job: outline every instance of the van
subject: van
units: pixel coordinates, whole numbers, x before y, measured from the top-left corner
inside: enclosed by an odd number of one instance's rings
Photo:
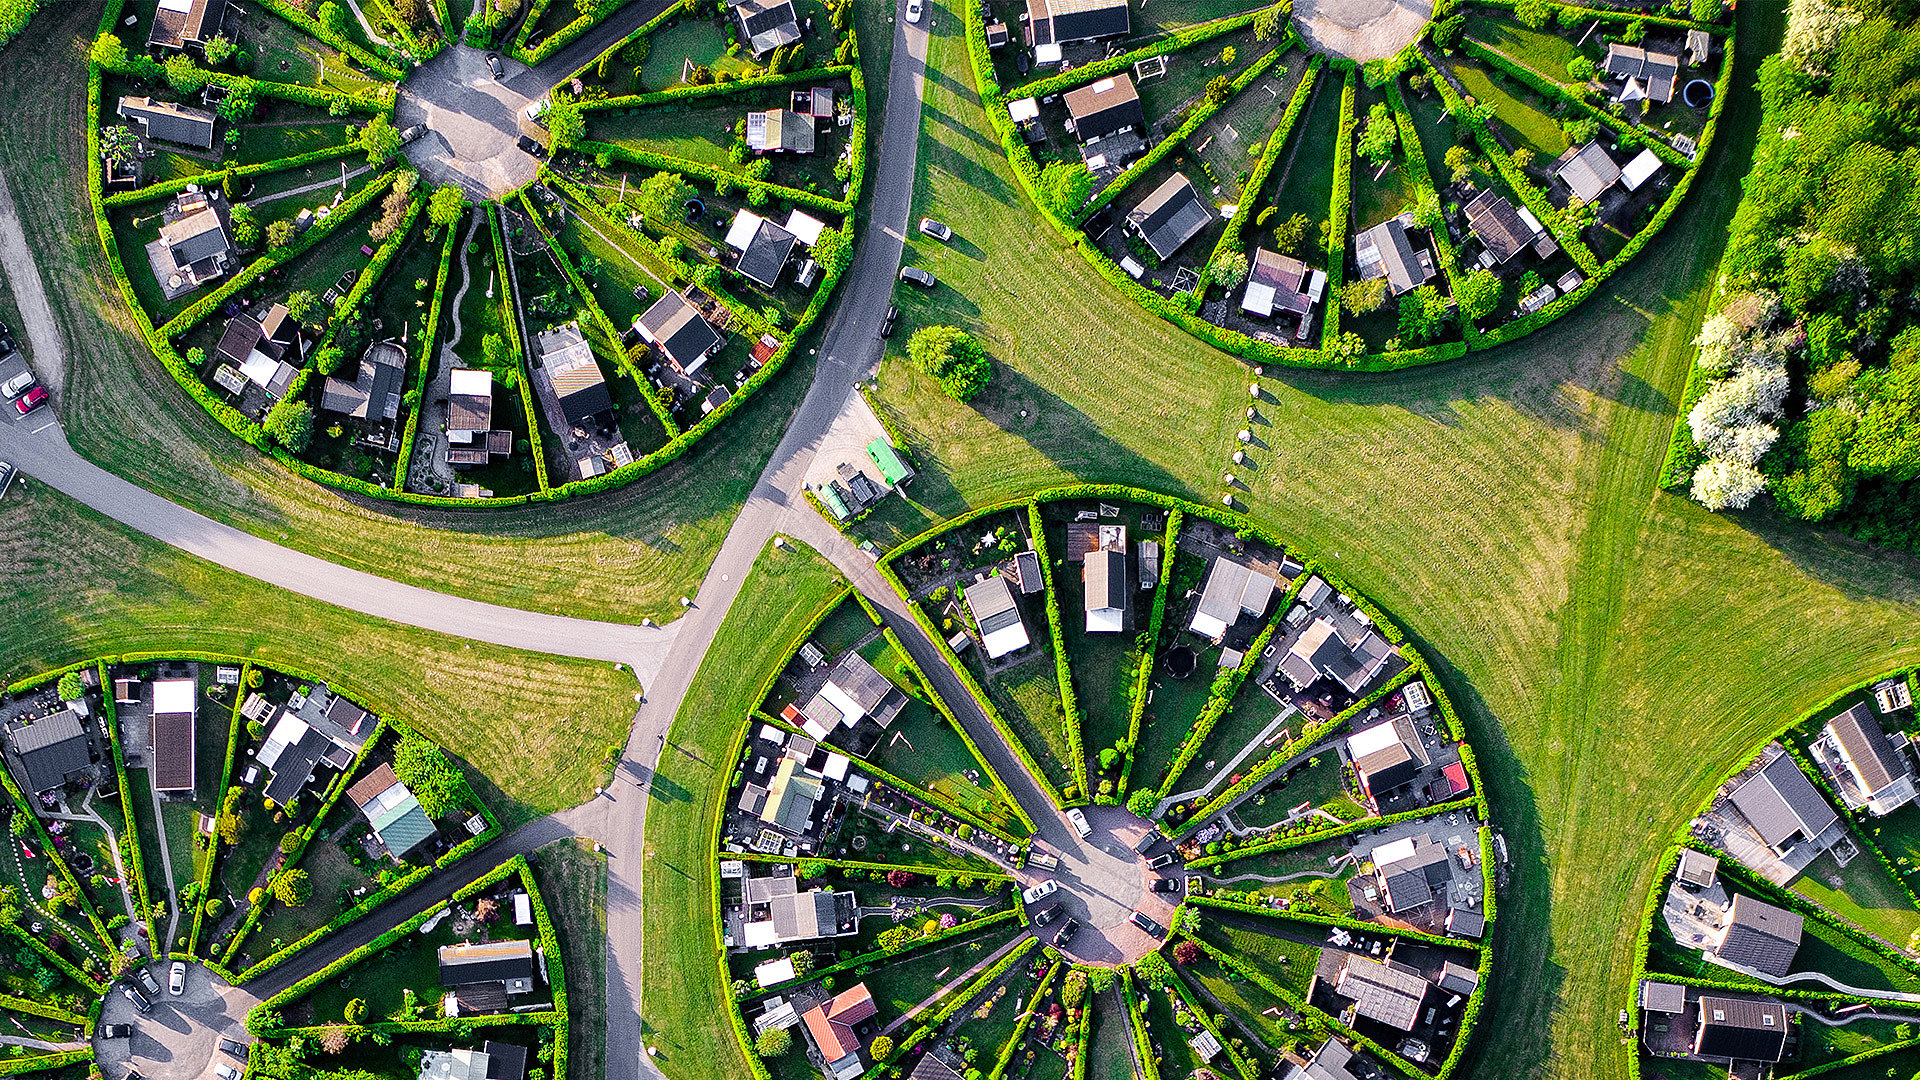
[[[36,382],[36,378],[30,370],[21,372],[0,386],[0,390],[7,399],[17,398]]]

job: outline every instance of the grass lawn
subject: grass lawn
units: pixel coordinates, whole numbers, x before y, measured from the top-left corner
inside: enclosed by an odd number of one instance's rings
[[[1459,57],[1447,59],[1448,69],[1478,102],[1495,105],[1495,116],[1505,127],[1515,146],[1530,147],[1543,167],[1568,148],[1569,143],[1556,118],[1543,111],[1545,106],[1534,92],[1476,62]]]
[[[1896,1029],[1902,1026],[1890,1021],[1862,1019],[1842,1027],[1833,1027],[1803,1019],[1800,1024],[1800,1054],[1798,1060],[1777,1070],[1782,1075],[1803,1070],[1872,1050],[1901,1040]]]
[[[1882,863],[1870,853],[1863,851],[1844,868],[1838,867],[1831,853],[1822,853],[1791,886],[1792,890],[1897,948],[1905,948],[1910,938],[1920,927],[1920,914],[1907,894],[1890,876]]]
[[[1915,1068],[1920,1066],[1920,1049],[1903,1049],[1884,1056],[1842,1068],[1819,1073],[1820,1080],[1883,1080],[1890,1075],[1897,1076],[1910,1075]],[[1797,1073],[1785,1078],[1789,1080],[1801,1074]]]
[[[539,849],[533,860],[537,887],[553,918],[564,955],[570,1032],[568,1045],[569,1077],[562,1080],[597,1080],[606,1074],[605,1037],[607,1014],[605,1003],[607,856],[594,852],[592,843],[578,838],[559,841]]]
[[[1820,971],[1847,985],[1869,989],[1888,989],[1911,993],[1920,991],[1920,974],[1885,959],[1839,930],[1820,920],[1810,919],[1806,921],[1802,945],[1793,962],[1793,971]]]
[[[1271,220],[1276,225],[1302,213],[1316,226],[1307,231],[1304,247],[1320,254],[1318,225],[1329,219],[1334,177],[1334,145],[1338,137],[1342,82],[1338,73],[1324,70],[1317,76],[1312,100],[1296,120],[1296,130],[1289,136],[1289,144],[1275,165],[1269,184],[1270,195],[1267,204],[1277,208]]]
[[[736,1079],[750,1075],[738,1052],[725,1010],[732,1008],[726,987],[720,985],[709,934],[687,932],[691,920],[707,921],[716,895],[710,824],[728,795],[729,753],[745,712],[754,706],[759,677],[797,649],[804,626],[844,584],[829,564],[805,547],[785,552],[769,547],[758,561],[710,647],[672,731],[654,785],[657,793],[649,810],[644,878],[643,980],[647,990],[641,1024],[648,1045],[658,1045],[661,1068]]]
[[[1154,1050],[1159,1058],[1160,1075],[1164,1077],[1190,1077],[1206,1063],[1194,1052],[1189,1042],[1190,1034],[1177,1022],[1173,1002],[1177,999],[1172,988],[1156,989],[1143,983],[1138,991],[1147,1003],[1145,1018]]]
[[[1072,767],[1072,748],[1067,731],[1057,674],[1045,626],[1034,626],[1028,632],[1038,634],[1036,654],[1016,666],[983,681],[989,697],[1015,735],[1020,738],[1056,789],[1075,783]]]
[[[1354,820],[1366,814],[1342,787],[1342,766],[1338,753],[1330,748],[1311,760],[1306,768],[1288,779],[1267,785],[1235,809],[1234,816],[1249,827],[1261,827],[1282,821],[1291,809],[1303,804],[1325,808],[1344,820]]]
[[[1268,1009],[1286,1009],[1284,1003],[1257,984],[1216,961],[1209,955],[1203,955],[1197,963],[1180,968],[1192,984],[1204,990],[1223,1005],[1234,1020],[1270,1045],[1283,1045],[1293,1038],[1284,1019],[1268,1013]]]
[[[1568,62],[1584,53],[1572,37],[1562,35],[1556,23],[1535,30],[1512,18],[1486,9],[1473,9],[1468,12],[1467,36],[1507,55],[1548,78],[1563,82],[1571,80],[1567,70]],[[1588,55],[1597,60],[1604,56],[1604,49],[1595,48]],[[1602,35],[1596,33],[1590,40],[1597,43]]]
[[[966,971],[1027,930],[1016,923],[997,926],[986,932],[886,963],[859,979],[868,986],[879,1008],[881,1021],[887,1022],[912,1012],[951,983],[959,981],[949,992],[963,991],[973,980],[962,978]]]
[[[1200,937],[1209,944],[1263,972],[1277,984],[1304,999],[1314,976],[1320,952],[1320,947],[1279,936],[1248,924],[1209,918],[1202,926]],[[1302,935],[1313,932],[1316,928],[1302,924],[1297,927]]]
[[[754,65],[739,58],[726,58],[726,32],[714,19],[683,19],[675,25],[662,28],[651,35],[651,46],[643,66],[643,82],[648,91],[662,90],[680,83],[684,64],[688,62],[721,70],[746,71]]]

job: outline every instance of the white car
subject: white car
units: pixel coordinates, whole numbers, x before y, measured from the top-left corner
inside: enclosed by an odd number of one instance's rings
[[[36,383],[36,378],[31,371],[23,371],[0,386],[0,391],[9,399],[17,398],[23,394]]]
[[[183,992],[187,971],[185,963],[180,961],[174,961],[170,966],[168,988],[171,995],[180,996]]]
[[[214,1072],[218,1080],[240,1080],[241,1072],[232,1065],[222,1062],[214,1065]]]
[[[923,0],[907,0],[906,7],[906,18],[911,23],[918,24],[922,18],[923,10]]]
[[[1032,905],[1057,891],[1058,885],[1057,881],[1048,880],[1031,887],[1024,891],[1022,895],[1023,902],[1028,905]]]
[[[1066,811],[1067,818],[1082,839],[1089,838],[1093,830],[1084,813],[1078,808],[1071,808]]]

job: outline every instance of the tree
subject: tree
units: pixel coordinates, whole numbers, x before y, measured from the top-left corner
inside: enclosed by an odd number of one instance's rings
[[[303,835],[301,831],[296,829],[283,834],[278,844],[279,849],[283,855],[291,855],[299,849],[303,841]]]
[[[1322,342],[1322,353],[1331,358],[1351,362],[1366,353],[1366,341],[1357,333],[1350,331],[1343,331],[1335,339]]]
[[[164,62],[163,69],[166,80],[173,89],[183,94],[198,94],[205,86],[207,81],[205,73],[198,68],[189,57],[182,53],[174,53]]]
[[[763,1031],[755,1040],[755,1053],[764,1058],[779,1057],[788,1053],[794,1044],[790,1028],[774,1027]]]
[[[1277,4],[1259,12],[1255,17],[1252,24],[1253,33],[1257,40],[1266,41],[1276,38],[1285,15],[1282,5]]]
[[[1163,955],[1156,951],[1148,953],[1135,963],[1134,967],[1137,974],[1151,987],[1157,990],[1165,988],[1174,978],[1174,973]]]
[[[284,248],[291,244],[294,237],[294,226],[291,221],[282,219],[272,222],[265,228],[265,236],[268,247],[274,249]]]
[[[310,897],[312,892],[311,881],[306,871],[298,868],[294,868],[281,871],[273,877],[270,888],[273,896],[288,907],[302,906]]]
[[[1206,86],[1205,95],[1207,103],[1216,105],[1227,100],[1233,93],[1232,82],[1226,75],[1218,75],[1209,80]]]
[[[409,732],[401,741],[395,752],[394,768],[397,778],[410,789],[430,818],[440,818],[460,809],[465,785],[461,774],[446,758],[439,748],[422,736]]]
[[[1596,66],[1591,59],[1583,55],[1577,55],[1568,61],[1567,68],[1569,76],[1578,82],[1587,82],[1595,76]]]
[[[465,194],[461,188],[452,184],[442,184],[430,196],[428,207],[428,216],[433,225],[439,228],[451,227],[459,222],[467,206]]]
[[[1503,292],[1503,286],[1498,276],[1489,270],[1482,269],[1467,273],[1455,283],[1454,292],[1455,300],[1470,319],[1481,319],[1493,313],[1499,306]]]
[[[1356,149],[1365,158],[1377,165],[1390,161],[1398,142],[1397,125],[1387,105],[1383,103],[1375,103],[1371,108],[1364,126],[1357,140]]]
[[[376,114],[354,135],[354,145],[366,153],[369,164],[377,166],[398,152],[401,144],[398,132],[384,114]]]
[[[1157,791],[1150,788],[1139,788],[1132,792],[1127,801],[1127,809],[1137,817],[1147,817],[1152,814],[1158,802]]]
[[[217,113],[231,123],[240,123],[251,118],[257,107],[256,91],[251,79],[230,87],[228,94],[217,106]]]
[[[1350,314],[1363,315],[1378,310],[1386,300],[1387,284],[1384,278],[1364,278],[1344,284],[1341,291],[1341,303]]]
[[[1272,233],[1273,242],[1277,250],[1284,254],[1296,254],[1301,247],[1313,222],[1305,213],[1299,212],[1280,224],[1275,226]]]
[[[1440,226],[1444,220],[1440,201],[1436,192],[1429,189],[1422,192],[1417,199],[1413,212],[1415,224],[1419,227],[1431,230]]]
[[[1464,14],[1457,13],[1434,24],[1431,35],[1431,39],[1435,47],[1449,52],[1460,41],[1466,22]]]
[[[303,452],[310,444],[314,426],[313,408],[305,403],[290,399],[282,399],[270,408],[262,424],[265,433],[288,450],[297,454]]]
[[[1198,962],[1204,955],[1202,948],[1197,942],[1190,940],[1185,940],[1176,945],[1173,952],[1175,961],[1183,966],[1190,966]]]
[[[1451,182],[1458,183],[1466,179],[1473,172],[1474,162],[1472,153],[1466,146],[1456,145],[1449,148],[1444,154],[1444,162],[1450,173]]]
[[[1515,16],[1526,26],[1537,29],[1546,26],[1553,16],[1553,5],[1547,0],[1517,0],[1514,6]]]
[[[382,200],[380,215],[369,228],[369,237],[377,242],[385,241],[395,233],[404,222],[412,202],[412,196],[418,180],[418,174],[411,171],[401,171]]]
[[[986,387],[991,378],[991,364],[984,348],[970,335],[956,327],[935,325],[918,329],[909,341],[908,355],[919,369],[940,381],[943,391],[956,400],[969,401]]]
[[[62,675],[57,682],[57,693],[62,700],[70,702],[81,700],[84,694],[84,684],[78,671],[69,671]]]
[[[309,290],[295,290],[284,300],[290,315],[298,322],[305,322],[308,317],[314,310],[317,304],[317,297]]]
[[[1529,147],[1522,146],[1515,149],[1511,155],[1511,159],[1516,168],[1524,170],[1529,167],[1535,152]]]
[[[819,265],[826,280],[832,280],[845,271],[851,262],[853,250],[852,242],[845,228],[824,230],[812,250],[812,256]]]
[[[1445,326],[1448,312],[1447,300],[1434,286],[1425,285],[1404,294],[1398,300],[1398,333],[1402,339],[1417,345],[1425,342],[1438,335]]]
[[[116,69],[125,65],[128,57],[125,45],[116,34],[111,32],[101,33],[90,48],[90,60],[108,69]]]
[[[333,0],[323,0],[316,10],[315,14],[318,21],[323,28],[335,36],[343,36],[347,29],[349,16],[341,4]]]
[[[1207,267],[1207,275],[1210,283],[1229,289],[1235,288],[1245,282],[1249,272],[1248,260],[1244,253],[1236,250],[1224,253]]]
[[[1695,21],[1711,23],[1720,19],[1724,12],[1724,0],[1690,0],[1688,9],[1690,15]]]
[[[814,955],[811,950],[802,949],[790,954],[789,958],[792,962],[796,975],[803,978],[814,970],[815,962]]]
[[[570,95],[555,91],[550,98],[551,103],[543,119],[552,138],[552,150],[558,151],[570,148],[580,141],[585,132],[585,118],[578,100]]]
[[[642,182],[634,191],[635,204],[644,216],[658,223],[683,217],[685,204],[696,196],[695,190],[679,173],[659,172]]]
[[[894,888],[902,888],[912,885],[916,880],[916,876],[913,872],[903,869],[898,869],[887,872],[887,883]]]
[[[1077,212],[1086,201],[1091,191],[1094,178],[1088,168],[1082,163],[1049,162],[1041,171],[1037,185],[1042,203],[1058,217],[1067,217]]]
[[[893,1041],[891,1037],[882,1035],[873,1039],[868,1048],[871,1059],[878,1061],[884,1061],[890,1056],[893,1050]]]
[[[235,54],[236,46],[232,40],[223,34],[217,34],[205,42],[203,52],[206,60],[210,65],[218,66],[226,63]]]
[[[1492,103],[1483,104],[1468,96],[1455,114],[1459,121],[1471,128],[1484,128],[1494,115],[1496,110]]]
[[[102,130],[100,140],[102,157],[113,166],[124,167],[138,158],[138,137],[126,125],[115,125]]]
[[[1720,458],[1710,458],[1696,470],[1690,490],[1691,496],[1709,510],[1744,509],[1766,486],[1766,477],[1754,466]]]

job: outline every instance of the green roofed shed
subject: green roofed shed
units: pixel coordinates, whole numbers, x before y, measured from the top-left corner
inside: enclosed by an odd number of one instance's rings
[[[845,502],[831,484],[821,484],[816,489],[817,494],[835,516],[837,520],[844,521],[851,517],[850,512]]]
[[[899,455],[894,447],[885,438],[875,438],[866,448],[868,454],[890,485],[897,486],[914,476],[914,472]]]

